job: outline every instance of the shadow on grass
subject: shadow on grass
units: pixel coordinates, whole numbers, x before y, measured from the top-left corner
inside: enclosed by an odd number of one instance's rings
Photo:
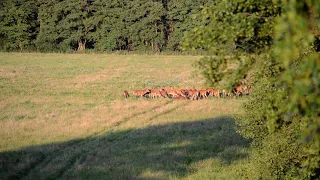
[[[175,123],[163,125],[153,126],[141,129],[133,129],[125,131],[113,132],[98,137],[73,140],[68,142],[30,147],[17,151],[4,152],[0,153],[0,179],[18,179],[22,178],[31,179],[100,179],[167,179],[173,176],[178,177],[182,177],[192,173],[197,170],[191,165],[197,162],[211,158],[218,158],[222,163],[227,165],[231,163],[247,156],[247,154],[243,154],[240,149],[248,148],[250,142],[236,133],[234,119],[227,117],[218,118],[189,122]]]

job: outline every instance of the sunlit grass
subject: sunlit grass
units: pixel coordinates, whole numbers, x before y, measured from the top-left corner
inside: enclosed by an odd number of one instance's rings
[[[199,179],[209,177],[232,177],[236,175],[241,166],[240,162],[246,160],[248,151],[248,141],[244,139],[235,132],[234,120],[229,117],[242,113],[241,104],[244,99],[221,99],[211,98],[206,100],[194,101],[163,99],[143,99],[131,97],[126,100],[122,95],[123,89],[131,92],[136,89],[168,87],[195,88],[202,88],[203,81],[192,76],[192,64],[200,58],[196,56],[167,56],[80,54],[0,53],[0,153],[0,179],[15,178],[24,178],[33,179],[37,178],[112,179],[167,179],[194,178]]]

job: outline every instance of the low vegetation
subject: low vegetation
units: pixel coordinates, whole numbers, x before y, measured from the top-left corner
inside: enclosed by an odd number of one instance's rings
[[[256,172],[257,176],[251,176],[255,179],[320,179],[320,173],[320,84],[320,52],[320,2],[313,0],[249,0],[245,1],[233,0],[231,1],[217,1],[214,6],[204,8],[197,18],[201,25],[187,34],[184,43],[185,49],[205,49],[215,56],[202,58],[196,65],[209,86],[219,85],[233,87],[244,80],[253,85],[254,92],[243,106],[245,112],[242,117],[237,118],[236,123],[242,136],[253,140],[250,162],[255,165],[247,170]],[[232,63],[238,66],[235,70],[229,68]]]
[[[69,54],[0,53],[0,128],[0,179],[20,178],[35,179],[41,178],[50,179],[62,178],[73,179],[182,179],[231,178],[241,175],[241,169],[247,162],[249,151],[249,141],[241,137],[236,131],[233,116],[242,114],[241,104],[246,101],[246,97],[238,98],[209,98],[205,100],[191,101],[179,101],[166,98],[152,99],[130,97],[126,99],[122,96],[125,89],[131,94],[134,89],[143,89],[148,87],[199,88],[203,87],[203,82],[189,72],[191,64],[200,58],[196,56],[165,56],[119,55]]]

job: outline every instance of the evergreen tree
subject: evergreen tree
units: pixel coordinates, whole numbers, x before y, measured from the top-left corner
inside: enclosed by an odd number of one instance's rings
[[[55,7],[58,11],[57,15],[61,18],[56,25],[56,29],[58,33],[58,38],[63,39],[62,44],[67,45],[71,45],[71,47],[80,51],[85,49],[87,44],[92,38],[90,33],[94,31],[95,23],[91,7],[91,2],[89,1],[67,0],[69,1],[63,1],[56,3]]]
[[[171,0],[167,2],[167,9],[168,33],[167,31],[168,37],[167,36],[168,42],[168,49],[171,50],[181,50],[180,47],[179,47],[185,33],[192,29],[201,24],[198,20],[193,18],[193,15],[198,14],[199,14],[202,8],[202,7],[207,6],[207,7],[211,6],[215,3],[214,2],[209,0],[200,0],[196,1],[192,0],[187,0],[183,1],[179,0]]]
[[[192,20],[191,15],[200,11],[200,6],[212,3],[212,1],[206,0],[199,0],[195,1],[187,0],[183,1],[169,0],[89,0],[82,1],[72,0],[23,0],[11,1],[7,0],[2,2],[0,16],[1,19],[0,42],[8,50],[28,48],[35,44],[38,50],[43,51],[67,51],[71,49],[79,51],[86,49],[86,48],[100,50],[140,50],[147,51],[180,50],[179,45],[184,33],[197,25],[197,22]]]
[[[124,4],[122,1],[116,0],[95,0],[92,5],[94,21],[96,22],[95,27],[96,31],[92,33],[93,38],[94,42],[94,47],[98,50],[102,51],[107,50],[117,50],[121,49],[121,44],[120,46],[119,40],[124,34],[123,32],[125,25],[122,19],[123,8]]]
[[[40,4],[39,9],[40,32],[37,39],[37,45],[40,50],[45,51],[51,50],[49,49],[64,51],[70,49],[81,51],[85,49],[89,46],[93,47],[94,32],[96,32],[96,29],[99,23],[99,17],[95,17],[94,14],[96,11],[93,5],[93,1],[79,1],[75,0],[69,1],[60,1],[52,0],[50,1],[44,1]]]
[[[165,10],[161,1],[140,0],[138,1],[128,1],[125,7],[125,16],[123,16],[123,20],[126,24],[127,37],[129,41],[128,43],[129,45],[128,50],[145,50],[148,48],[155,51],[161,51],[165,46],[165,38],[164,25],[162,19],[165,15]]]
[[[58,16],[59,9],[58,11],[55,7],[56,0],[39,0],[38,9],[39,29],[39,33],[36,40],[36,45],[38,50],[43,51],[60,51],[64,49],[58,46],[63,41],[61,40],[63,39],[59,38],[59,34],[56,27],[57,26],[57,22],[62,18]]]
[[[4,46],[3,48],[7,50],[18,50],[16,49],[22,50],[26,49],[28,46],[33,45],[33,41],[38,33],[37,10],[35,1],[21,0],[13,1],[7,0],[1,3],[3,4],[0,7],[0,31],[2,42]]]
[[[272,42],[273,26],[276,16],[278,16],[281,10],[279,3],[268,0],[254,1],[256,0],[249,0],[244,2],[241,0],[231,0],[233,1],[219,0],[221,1],[216,1],[214,6],[203,8],[196,18],[199,22],[198,26],[185,35],[183,45],[184,49],[203,49],[208,51],[215,56],[214,57],[208,58],[204,58],[195,65],[202,70],[202,75],[206,78],[207,86],[217,86],[224,76],[230,75],[226,79],[230,80],[228,84],[224,88],[230,88],[239,83],[239,79],[244,78],[247,74],[249,66],[255,63],[257,59],[249,54],[259,54],[268,50]],[[237,72],[233,72],[233,69],[227,69],[232,64],[237,65]]]

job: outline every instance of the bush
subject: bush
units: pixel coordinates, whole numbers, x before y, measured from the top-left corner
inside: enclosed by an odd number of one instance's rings
[[[232,86],[237,85],[244,78],[249,79],[253,86],[254,92],[244,106],[246,114],[236,119],[239,127],[239,133],[245,137],[253,140],[252,147],[251,164],[245,172],[255,171],[255,178],[264,179],[315,179],[320,177],[320,68],[319,41],[320,27],[320,1],[292,0],[274,1],[270,0],[258,1],[240,1],[236,0],[228,1],[221,0],[213,7],[204,9],[198,17],[202,21],[202,25],[192,31],[185,37],[184,48],[191,49],[205,49],[215,55],[211,58],[207,57],[200,60],[197,65],[209,84],[216,85],[226,80],[231,81],[227,84]],[[229,68],[235,64],[237,68]]]

